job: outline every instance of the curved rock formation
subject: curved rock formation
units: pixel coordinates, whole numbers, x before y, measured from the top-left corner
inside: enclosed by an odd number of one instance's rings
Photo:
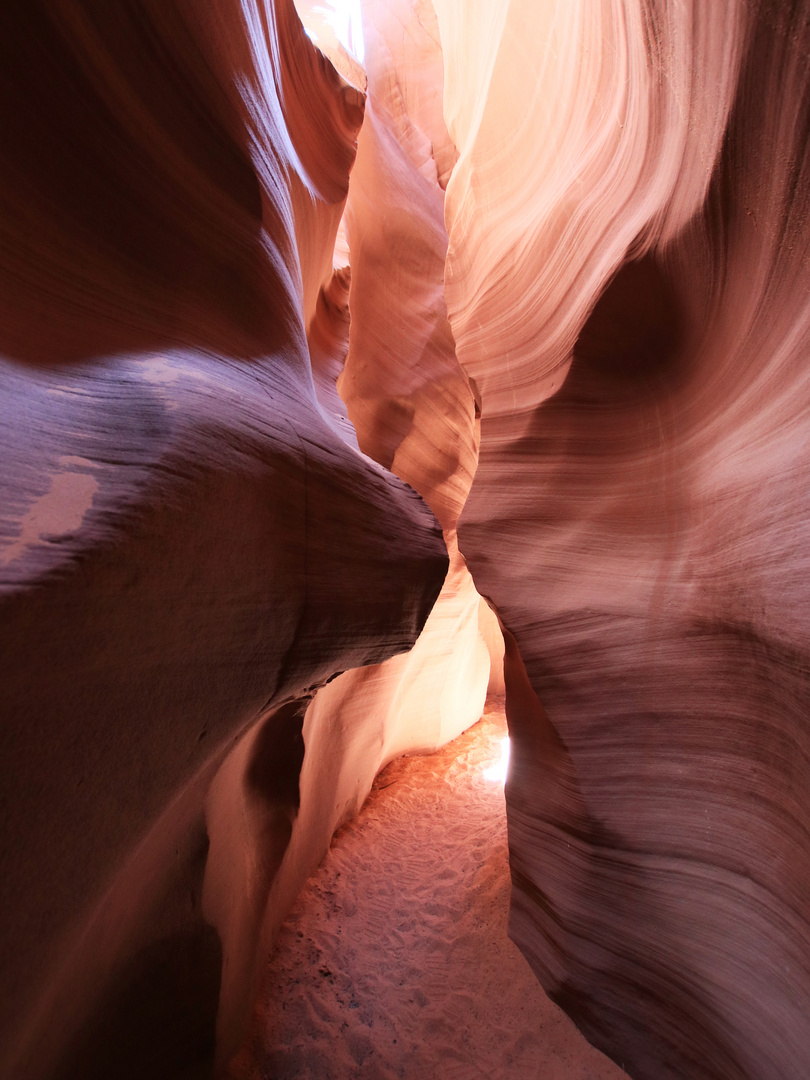
[[[810,19],[804,0],[493,0],[474,8],[457,0],[365,2],[366,73],[335,38],[313,48],[290,0],[29,0],[4,25],[0,250],[0,379],[2,383],[0,843],[0,1073],[29,1080],[202,1076],[215,1050],[222,1066],[238,1048],[276,926],[338,825],[362,802],[376,770],[398,752],[433,748],[476,719],[499,638],[478,586],[506,626],[505,670],[514,764],[507,790],[514,883],[513,932],[546,987],[599,1047],[644,1080],[792,1080],[810,1073],[810,814],[808,805],[807,430]],[[321,5],[297,0],[308,19]]]
[[[480,719],[488,684],[498,686],[501,668],[499,631],[474,586],[456,542],[456,523],[472,480],[477,452],[476,408],[469,381],[458,365],[442,293],[447,240],[443,219],[443,192],[433,148],[442,129],[438,33],[430,34],[408,2],[365,11],[365,46],[368,96],[336,261],[348,255],[351,267],[340,265],[324,280],[307,329],[318,400],[345,436],[420,493],[442,524],[451,566],[439,597],[412,651],[382,663],[346,671],[316,693],[302,720],[306,751],[301,776],[301,798],[282,872],[274,884],[262,927],[265,954],[303,879],[316,868],[335,830],[362,806],[377,772],[399,753],[431,752]],[[414,83],[408,60],[414,54],[421,58],[421,81]]]
[[[0,1072],[13,1077],[169,1076],[210,1055],[210,1029],[224,963],[218,1022],[222,1055],[236,1043],[264,957],[256,950],[265,909],[305,790],[301,734],[306,701],[284,705],[341,670],[381,660],[412,645],[446,576],[447,556],[434,517],[410,488],[354,449],[316,400],[304,329],[329,268],[363,102],[308,42],[289,2],[113,4],[28,4],[3,40],[4,206],[0,337],[3,351],[2,748],[3,838],[0,883],[3,934]]]
[[[478,587],[492,599],[510,632],[506,671],[514,768],[507,790],[515,890],[512,930],[544,984],[594,1042],[640,1079],[787,1080],[810,1070],[810,807],[807,794],[809,646],[804,575],[808,529],[808,334],[807,203],[808,25],[806,4],[525,3],[489,6],[490,18],[472,24],[459,4],[437,0],[445,59],[447,120],[461,155],[447,190],[449,312],[460,360],[481,391],[482,417],[479,467],[458,533]]]
[[[368,101],[345,216],[345,230],[351,261],[351,325],[348,353],[338,384],[361,449],[411,485],[428,503],[442,526],[452,564],[445,585],[412,655],[393,661],[393,667],[409,670],[407,696],[398,691],[394,704],[400,715],[401,749],[433,750],[475,722],[482,713],[490,662],[479,628],[481,602],[457,546],[456,525],[476,468],[478,433],[475,402],[468,379],[458,364],[444,300],[443,283],[447,241],[443,218],[442,168],[447,169],[453,152],[441,119],[441,55],[436,31],[427,18],[431,7],[403,1],[382,6],[365,4],[364,17]]]

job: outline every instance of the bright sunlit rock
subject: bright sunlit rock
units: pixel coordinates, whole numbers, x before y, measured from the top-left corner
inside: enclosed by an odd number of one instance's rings
[[[510,754],[510,741],[508,736],[500,740],[500,759],[496,764],[485,770],[483,774],[485,779],[494,782],[505,783],[507,776]]]
[[[321,45],[323,37],[322,28],[324,24],[330,27],[336,37],[350,55],[362,65],[364,58],[364,46],[360,0],[326,0],[320,3],[296,4],[308,35],[316,45]]]

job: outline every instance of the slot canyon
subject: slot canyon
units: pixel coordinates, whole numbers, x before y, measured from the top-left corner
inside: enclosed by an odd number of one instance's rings
[[[326,0],[19,0],[7,6],[0,43],[0,231],[0,607],[0,1076],[5,1080],[238,1080],[279,934],[338,833],[355,821],[383,769],[451,757],[493,700],[504,700],[512,753],[505,789],[511,895],[508,932],[545,993],[591,1046],[634,1080],[805,1080],[810,1074],[810,8],[809,0],[356,0],[350,11]]]

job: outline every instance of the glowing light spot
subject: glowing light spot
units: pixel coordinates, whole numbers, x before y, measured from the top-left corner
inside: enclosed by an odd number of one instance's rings
[[[501,756],[499,762],[484,771],[483,775],[486,780],[494,782],[505,783],[507,776],[510,757],[510,739],[507,737],[500,740],[500,752]]]
[[[362,64],[364,59],[364,46],[360,0],[327,0],[312,7],[312,15],[320,18],[332,28],[337,38],[351,56]]]

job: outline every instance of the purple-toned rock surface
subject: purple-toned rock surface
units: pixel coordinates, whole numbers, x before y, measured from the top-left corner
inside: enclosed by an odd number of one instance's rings
[[[810,1073],[810,845],[807,569],[810,522],[808,179],[810,13],[805,1],[491,0],[473,8],[455,0],[364,0],[366,71],[334,37],[308,41],[291,0],[29,0],[5,20],[0,52],[0,379],[3,395],[0,491],[0,1073],[18,1080],[192,1079],[228,1062],[242,1043],[276,928],[337,827],[361,805],[377,770],[399,752],[432,749],[471,724],[500,668],[492,604],[506,629],[505,677],[514,762],[507,790],[514,896],[511,930],[545,987],[595,1044],[640,1080],[795,1080]],[[320,4],[298,0],[314,38]]]
[[[264,910],[301,801],[303,703],[284,704],[339,671],[383,659],[412,645],[443,582],[448,560],[436,521],[412,489],[356,451],[318,404],[309,368],[304,306],[330,260],[364,103],[306,40],[291,4],[223,3],[28,4],[4,30],[2,119],[4,150],[0,336],[3,392],[2,607],[2,776],[0,1073],[20,1078],[173,1076],[208,1058],[217,1007],[221,1055],[234,1046],[248,1010]]]

